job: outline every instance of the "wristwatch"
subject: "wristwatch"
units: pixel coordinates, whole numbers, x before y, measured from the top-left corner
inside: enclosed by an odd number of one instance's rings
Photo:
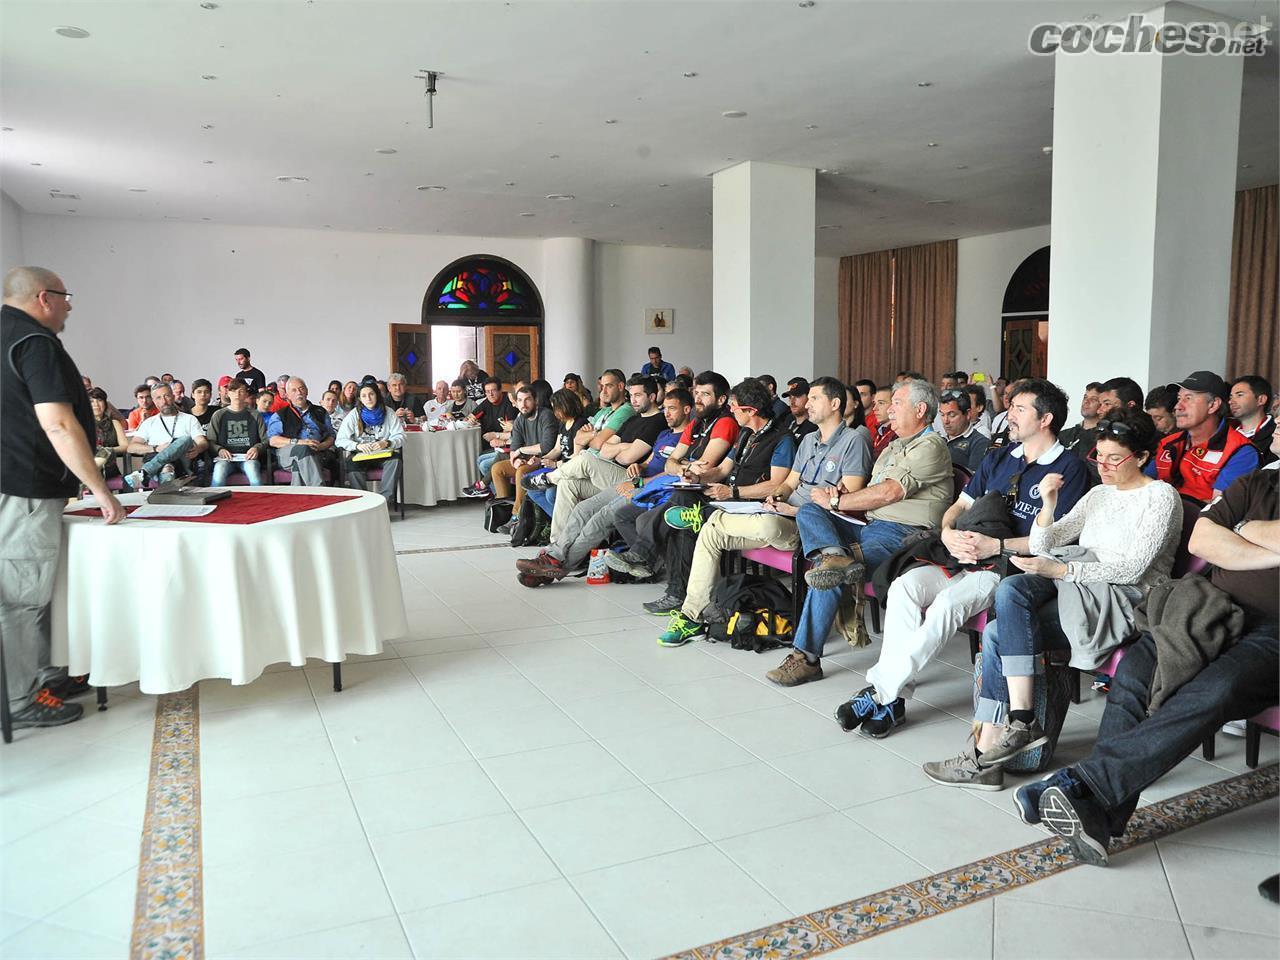
[[[839,509],[840,495],[837,493],[831,497],[830,502],[830,508],[834,511]]]
[[[1242,520],[1233,526],[1233,531],[1237,536],[1242,536],[1242,530],[1245,525],[1251,521],[1247,520]]]

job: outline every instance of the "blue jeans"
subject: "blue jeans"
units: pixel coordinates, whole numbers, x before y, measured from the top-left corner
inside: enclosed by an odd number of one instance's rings
[[[148,479],[154,479],[159,475],[164,466],[173,465],[176,476],[184,476],[190,472],[186,455],[196,441],[191,436],[181,436],[169,443],[164,450],[148,456],[143,462],[142,470]]]
[[[251,486],[259,486],[263,485],[262,464],[260,460],[246,460],[242,462],[237,462],[219,458],[214,458],[213,465],[211,486],[216,487],[225,486],[229,475],[238,470],[243,472]]]
[[[1112,683],[1092,754],[1073,769],[1108,813],[1112,836],[1119,836],[1137,804],[1140,792],[1176,766],[1212,733],[1227,721],[1248,718],[1277,703],[1276,677],[1280,667],[1280,647],[1276,622],[1247,623],[1242,637],[1175,692],[1148,718],[1147,711],[1156,664],[1155,641],[1146,633],[1127,649]]]
[[[812,558],[821,553],[847,553],[847,548],[854,543],[860,543],[868,574],[899,549],[903,540],[920,528],[888,521],[872,520],[864,526],[835,518],[830,512],[814,504],[806,504],[799,509],[796,519],[805,556]],[[803,611],[795,632],[794,647],[813,657],[820,657],[838,610],[842,590],[808,589]]]
[[[552,516],[556,497],[556,489],[554,485],[544,490],[532,490],[526,491],[526,496],[531,499],[534,504],[546,514],[548,518]]]
[[[1056,580],[1032,574],[1020,574],[1004,579],[997,589],[994,602],[996,622],[988,625],[982,637],[982,678],[975,720],[1003,725],[1008,707],[1008,689],[1005,677],[1031,677],[1043,671],[1040,654],[1047,650],[1070,648],[1070,643],[1061,626],[1058,612]]]
[[[481,480],[489,485],[492,481],[491,471],[494,464],[502,454],[496,451],[490,450],[479,455],[476,461],[477,467],[480,473]]]

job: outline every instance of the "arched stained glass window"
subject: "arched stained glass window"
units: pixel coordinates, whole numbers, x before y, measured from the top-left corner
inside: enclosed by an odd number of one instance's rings
[[[429,291],[424,304],[424,315],[438,317],[447,316],[456,320],[485,317],[490,318],[506,318],[541,319],[543,315],[542,303],[536,288],[524,273],[512,263],[495,257],[473,257],[453,262],[438,274]]]

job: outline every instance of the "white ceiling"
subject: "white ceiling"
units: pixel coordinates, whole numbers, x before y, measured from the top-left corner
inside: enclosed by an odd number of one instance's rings
[[[1097,15],[1117,20],[1143,5],[1113,2],[861,2],[822,0],[805,9],[795,1],[387,2],[383,0],[221,0],[209,11],[196,1],[4,0],[0,7],[0,121],[4,126],[0,184],[26,211],[74,216],[162,219],[408,233],[522,237],[575,235],[616,242],[693,247],[711,244],[711,173],[746,158],[820,168],[818,206],[818,252],[833,255],[1038,225],[1049,218],[1054,60],[1027,53],[1027,37],[1033,24]],[[1280,106],[1274,31],[1270,54],[1246,61],[1240,148],[1240,188],[1280,180]],[[1280,2],[1207,3],[1215,13],[1277,22]],[[435,129],[428,131],[420,68],[441,70]],[[67,40],[52,32],[59,25],[81,26],[91,37]],[[54,189],[80,195],[74,202],[49,198]],[[278,183],[277,176],[307,176],[306,183]],[[745,110],[745,119],[724,119],[727,110]],[[443,185],[444,192],[419,192],[418,185]]]

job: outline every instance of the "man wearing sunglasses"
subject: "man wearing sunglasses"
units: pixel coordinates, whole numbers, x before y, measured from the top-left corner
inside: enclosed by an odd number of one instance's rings
[[[1196,371],[1179,382],[1179,397],[1174,411],[1177,430],[1162,440],[1155,457],[1144,469],[1147,474],[1170,483],[1184,496],[1205,503],[1213,501],[1235,480],[1257,469],[1260,463],[1258,450],[1240,431],[1230,426],[1226,418],[1227,384],[1221,377],[1211,371]]]

